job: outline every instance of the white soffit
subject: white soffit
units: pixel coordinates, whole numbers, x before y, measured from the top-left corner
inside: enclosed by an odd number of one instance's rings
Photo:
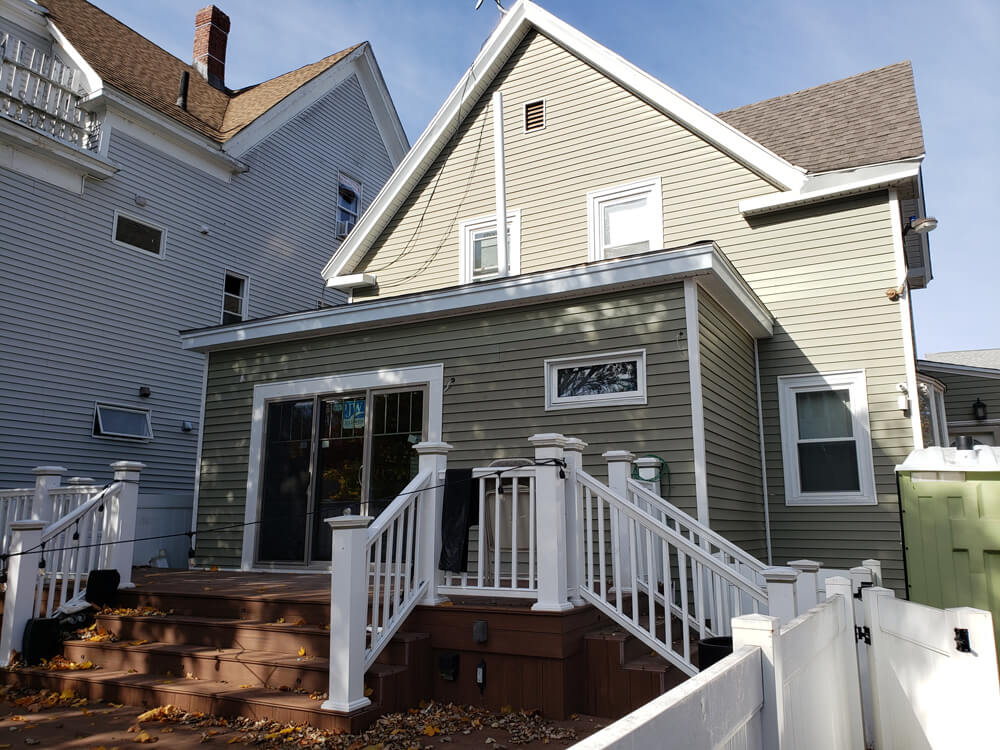
[[[359,221],[355,230],[338,249],[322,272],[325,278],[349,274],[367,251],[429,166],[445,146],[460,124],[460,113],[468,112],[527,33],[534,28],[638,96],[782,189],[799,190],[806,180],[806,171],[783,159],[709,112],[529,0],[520,0],[506,14],[483,46],[472,65],[458,83],[418,140]]]
[[[738,322],[756,338],[772,335],[774,318],[714,243],[708,242],[679,249],[643,254],[584,264],[564,269],[459,286],[437,291],[377,299],[372,301],[289,314],[243,323],[181,332],[183,348],[199,351],[240,347],[245,345],[399,325],[425,320],[440,319],[487,310],[517,307],[673,283],[694,276]]]

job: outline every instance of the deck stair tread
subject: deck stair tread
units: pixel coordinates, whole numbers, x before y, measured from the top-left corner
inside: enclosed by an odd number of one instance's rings
[[[326,672],[328,668],[328,659],[324,657],[302,657],[285,652],[252,650],[241,648],[217,648],[210,646],[161,642],[136,643],[127,641],[107,642],[109,641],[67,640],[64,644],[64,649],[83,648],[97,651],[114,650],[141,653],[185,656],[210,660],[224,660],[252,664],[280,665],[300,669]]]

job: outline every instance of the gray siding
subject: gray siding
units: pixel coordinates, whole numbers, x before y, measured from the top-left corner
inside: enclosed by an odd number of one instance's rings
[[[195,465],[203,367],[203,355],[181,350],[178,330],[220,322],[224,273],[229,269],[249,276],[249,311],[251,318],[313,307],[325,296],[319,271],[336,245],[332,233],[338,167],[363,181],[365,206],[393,169],[356,78],[352,77],[242,157],[251,169],[224,183],[114,130],[108,158],[122,171],[104,182],[89,181],[81,196],[0,168],[0,297],[4,311],[0,349],[0,486],[23,486],[34,481],[29,470],[38,464],[62,464],[74,474],[109,479],[109,462],[134,458],[148,464],[141,483],[146,494],[185,493],[190,504]],[[147,444],[91,437],[94,402],[99,400],[151,409],[155,439]],[[166,249],[163,258],[111,243],[113,215],[117,208],[167,228]],[[138,387],[150,386],[152,397],[139,399]],[[181,432],[184,419],[196,423],[194,432]],[[135,204],[137,194],[147,199],[144,208]],[[211,229],[206,236],[198,231],[203,223]]]
[[[933,371],[929,373],[947,387],[944,395],[947,418],[949,422],[974,422],[972,404],[980,398],[987,406],[987,424],[996,425],[1000,422],[1000,378],[990,378]],[[951,430],[953,434],[962,434],[962,428]]]
[[[498,456],[532,456],[528,436],[541,432],[559,432],[586,440],[585,466],[597,476],[607,476],[601,453],[616,448],[660,455],[670,464],[673,479],[672,494],[682,506],[693,507],[690,398],[686,356],[675,344],[685,325],[682,285],[676,284],[661,288],[408,325],[211,353],[200,497],[198,548],[201,563],[238,566],[242,532],[238,530],[212,532],[210,527],[243,521],[253,387],[258,384],[416,364],[444,363],[445,379],[456,378],[444,395],[443,439],[456,447],[448,458],[451,466],[482,466]],[[646,348],[648,403],[645,407],[592,408],[545,412],[543,363],[546,358],[636,348]]]
[[[699,336],[704,417],[709,516],[711,527],[759,558],[766,559],[762,485],[753,338],[710,296],[699,290]]]

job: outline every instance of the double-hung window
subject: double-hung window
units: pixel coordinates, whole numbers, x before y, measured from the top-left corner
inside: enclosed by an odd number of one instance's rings
[[[589,260],[598,260],[662,249],[663,243],[663,216],[661,182],[659,176],[632,183],[588,192]]]
[[[360,212],[362,189],[361,183],[341,173],[339,176],[337,202],[337,236],[346,236],[356,223]]]
[[[837,505],[876,504],[865,374],[863,370],[824,374],[778,377],[778,386],[786,501],[788,505]]]
[[[520,210],[514,210],[507,213],[507,258],[502,255],[497,239],[495,215],[461,222],[459,228],[460,262],[460,283],[467,283],[498,278],[507,275],[517,275],[520,271]]]
[[[245,320],[247,311],[247,278],[239,274],[226,271],[224,283],[223,299],[222,324],[236,323]]]

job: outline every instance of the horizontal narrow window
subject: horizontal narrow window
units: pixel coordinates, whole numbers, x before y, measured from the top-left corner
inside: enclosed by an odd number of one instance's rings
[[[115,243],[146,251],[155,255],[163,255],[165,230],[142,220],[115,211],[113,239]]]
[[[547,360],[545,364],[546,409],[646,404],[645,350],[630,351]]]
[[[153,435],[149,410],[125,407],[109,404],[96,403],[93,425],[93,437],[118,438],[147,441],[152,439]]]

